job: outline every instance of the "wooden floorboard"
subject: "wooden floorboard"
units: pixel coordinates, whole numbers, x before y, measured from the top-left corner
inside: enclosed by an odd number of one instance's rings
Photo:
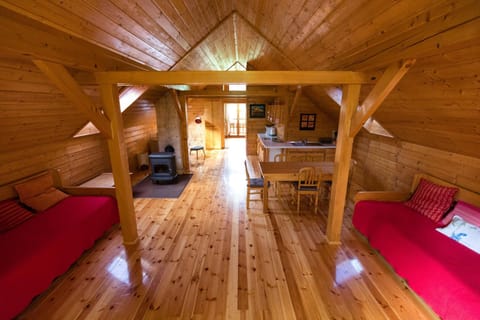
[[[138,246],[126,248],[122,244],[121,233],[118,226],[113,228],[76,262],[65,274],[60,277],[20,315],[21,319],[433,319],[432,315],[351,227],[351,214],[347,212],[340,246],[328,245],[325,237],[327,201],[322,201],[320,214],[312,214],[312,207],[305,203],[299,216],[290,198],[271,198],[269,206],[272,212],[264,215],[260,200],[251,204],[251,209],[246,210],[245,195],[244,145],[236,145],[224,150],[209,151],[206,159],[192,162],[193,177],[179,199],[134,199],[140,240]],[[245,143],[240,139],[234,139],[232,143]]]

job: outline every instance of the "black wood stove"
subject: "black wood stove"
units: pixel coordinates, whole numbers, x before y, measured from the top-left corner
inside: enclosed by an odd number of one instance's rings
[[[151,176],[151,180],[156,183],[163,182],[170,182],[174,180],[177,176],[176,168],[175,155],[173,152],[157,152],[149,155],[150,166],[152,171]]]

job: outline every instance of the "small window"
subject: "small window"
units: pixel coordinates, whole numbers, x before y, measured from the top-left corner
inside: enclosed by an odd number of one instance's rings
[[[97,134],[100,132],[95,126],[92,122],[88,122],[85,126],[80,129],[73,137],[75,138],[90,135]]]
[[[370,134],[374,134],[388,137],[393,138],[393,135],[388,132],[383,126],[374,119],[373,118],[369,118],[365,123],[363,126]]]

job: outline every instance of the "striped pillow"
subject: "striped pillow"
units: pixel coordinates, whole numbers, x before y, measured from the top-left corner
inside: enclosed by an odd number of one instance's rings
[[[15,227],[19,225],[33,216],[31,212],[24,208],[16,201],[12,199],[8,199],[10,200],[5,200],[0,202],[0,234]]]
[[[412,197],[404,204],[407,206],[426,216],[435,222],[439,222],[452,205],[455,194],[458,190],[457,188],[442,186],[433,183],[422,178]]]

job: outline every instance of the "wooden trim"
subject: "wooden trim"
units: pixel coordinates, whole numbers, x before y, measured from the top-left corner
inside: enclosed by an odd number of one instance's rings
[[[39,60],[33,60],[34,63],[63,93],[81,112],[85,114],[88,118],[102,134],[108,138],[112,138],[112,134],[110,126],[110,122],[100,111],[95,105],[93,101],[88,97],[63,65]]]
[[[115,85],[101,84],[100,89],[105,111],[107,115],[111,120],[113,134],[112,138],[108,140],[108,144],[112,169],[115,185],[116,195],[122,229],[124,244],[132,244],[138,242],[138,237],[131,183],[129,172],[127,152],[124,137],[123,122],[119,104],[118,93],[118,87]]]
[[[350,132],[350,136],[353,137],[360,131],[363,125],[373,114],[380,106],[386,98],[415,62],[415,59],[409,59],[395,63],[389,66],[382,76],[357,110],[352,121],[352,126]]]
[[[343,87],[342,104],[340,111],[339,125],[335,158],[335,165],[331,195],[329,206],[329,211],[327,223],[327,239],[330,244],[339,244],[343,220],[350,166],[353,143],[353,138],[349,135],[351,127],[353,114],[358,104],[360,92],[360,85],[346,85]]]
[[[53,177],[54,186],[71,195],[103,195],[115,197],[115,188],[103,188],[105,187],[88,188],[76,186],[64,186],[61,180],[61,177],[57,169],[48,169],[14,181],[0,186],[0,201],[6,199],[19,197],[13,186],[15,185],[30,180],[33,178],[49,173]]]
[[[116,192],[115,188],[111,187],[87,187],[71,186],[67,186],[65,187],[61,187],[62,191],[63,191],[71,195],[99,195],[108,196],[116,198]]]
[[[114,72],[99,72],[95,73],[96,78],[98,83],[110,84],[151,85],[178,85],[183,84],[194,85],[222,85],[226,83],[244,83],[248,85],[308,85],[331,84],[355,84],[370,83],[374,81],[366,73],[349,71],[129,71],[116,71]]]
[[[368,200],[381,201],[405,201],[409,198],[410,194],[411,193],[405,192],[380,191],[363,191],[356,193],[354,197],[354,202],[356,203],[360,201]]]

